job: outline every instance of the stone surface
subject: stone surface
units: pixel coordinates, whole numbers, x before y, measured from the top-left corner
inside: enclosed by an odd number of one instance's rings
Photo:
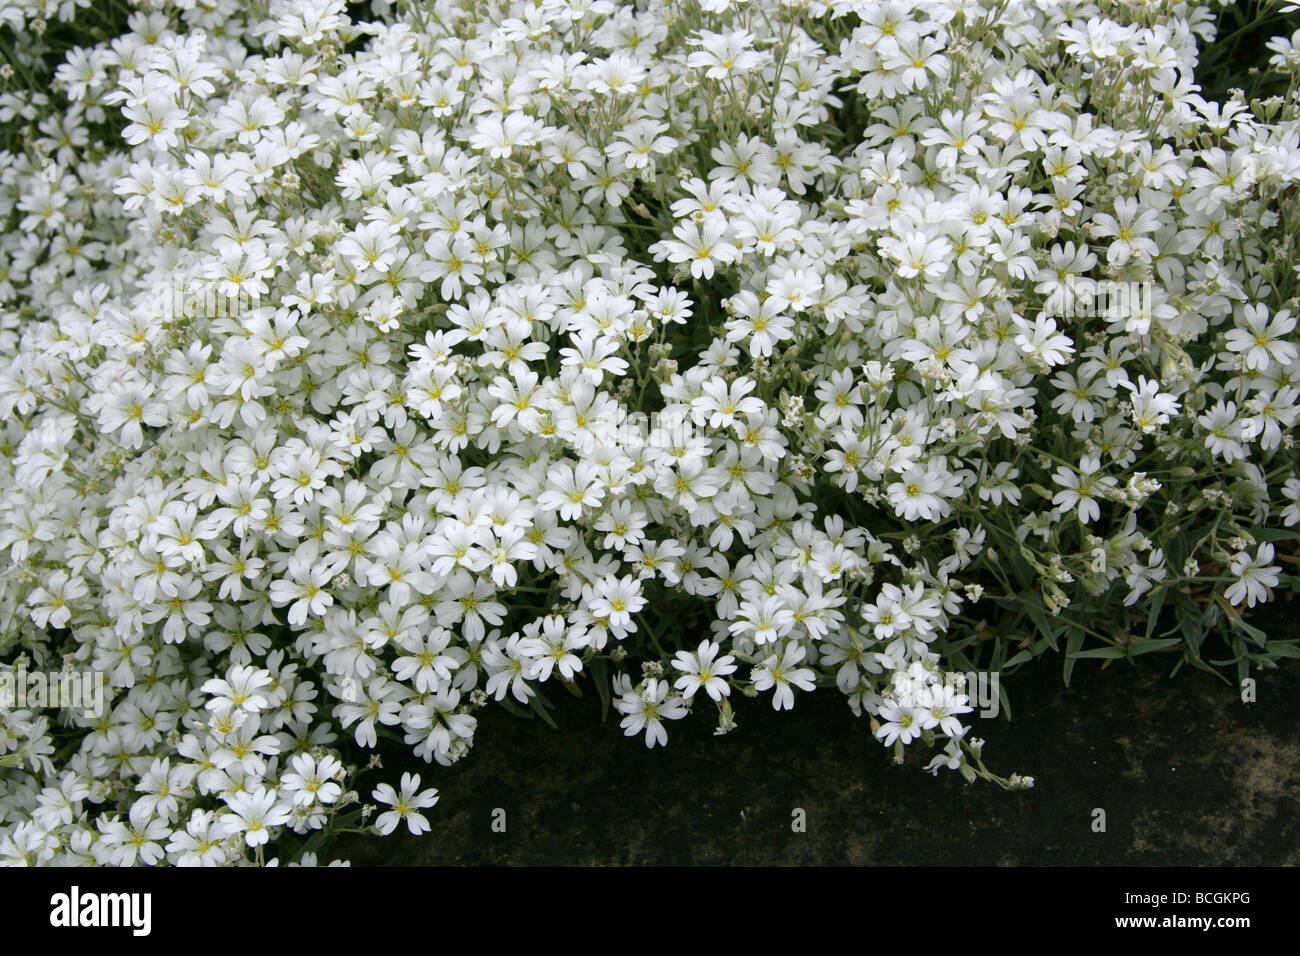
[[[367,776],[369,786],[414,769],[441,792],[440,804],[426,813],[435,829],[424,837],[345,838],[336,854],[365,864],[765,864],[1130,865],[1299,864],[1300,850],[1300,666],[1257,674],[1257,701],[1247,705],[1229,682],[1186,667],[1170,678],[1175,659],[1155,654],[1101,668],[1097,662],[1079,662],[1069,689],[1062,684],[1059,659],[1043,660],[1004,680],[1014,717],[977,720],[975,734],[986,738],[985,764],[1002,775],[1015,771],[1037,778],[1033,790],[1011,793],[981,781],[969,786],[955,773],[925,774],[920,751],[898,767],[833,690],[798,696],[793,712],[773,713],[768,699],[738,701],[739,728],[725,737],[712,736],[711,710],[669,725],[669,747],[648,751],[639,739],[623,738],[614,713],[602,725],[598,699],[550,693],[559,730],[488,707],[471,754],[453,768],[426,767],[393,748],[382,772]],[[1296,631],[1294,606],[1270,617],[1270,637]],[[794,808],[806,811],[807,832],[791,832]],[[1092,832],[1095,807],[1106,810],[1106,833]],[[505,810],[506,833],[491,830],[495,808]]]

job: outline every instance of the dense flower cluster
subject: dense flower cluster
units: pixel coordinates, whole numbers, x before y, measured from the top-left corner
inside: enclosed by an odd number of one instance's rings
[[[1241,620],[1279,584],[1300,511],[1292,428],[1300,411],[1296,286],[1300,121],[1292,41],[1273,40],[1271,66],[1293,78],[1285,97],[1207,102],[1194,85],[1198,46],[1213,37],[1215,11],[1204,4],[981,0],[411,0],[355,23],[342,0],[150,0],[130,16],[124,31],[44,62],[48,25],[91,16],[89,3],[0,2],[17,58],[0,110],[13,135],[0,158],[0,555],[0,652],[9,667],[90,669],[108,676],[103,716],[13,707],[0,713],[0,859],[23,863],[224,863],[313,857],[309,834],[370,824],[422,832],[436,795],[415,776],[359,788],[355,753],[387,736],[439,766],[456,762],[474,743],[477,710],[495,701],[545,714],[547,684],[589,682],[648,747],[666,742],[669,722],[706,709],[729,731],[736,693],[788,709],[816,686],[837,688],[887,746],[941,746],[930,765],[990,779],[949,672],[1006,669],[1054,649],[1073,661],[1173,649],[1196,665],[1266,666],[1296,652]],[[1161,607],[1175,609],[1177,632],[1156,632]]]

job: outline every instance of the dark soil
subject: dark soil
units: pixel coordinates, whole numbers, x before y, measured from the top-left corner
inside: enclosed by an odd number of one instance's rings
[[[454,768],[429,767],[393,751],[381,776],[395,782],[401,769],[417,770],[442,793],[439,805],[426,812],[434,831],[423,836],[347,837],[334,853],[360,865],[496,864],[559,865],[611,864],[1284,865],[1300,863],[1300,666],[1257,674],[1256,702],[1245,704],[1237,686],[1187,667],[1171,678],[1174,658],[1154,654],[1101,669],[1095,662],[1079,662],[1069,689],[1062,684],[1059,660],[1046,659],[1003,680],[1015,717],[976,720],[973,733],[986,739],[984,762],[1003,776],[1015,771],[1035,777],[1034,789],[1014,793],[943,770],[936,779],[925,772],[920,750],[899,767],[833,689],[798,697],[793,712],[774,713],[766,699],[737,701],[739,727],[728,736],[712,736],[711,709],[669,726],[669,745],[652,750],[622,735],[614,713],[602,724],[598,699],[552,695],[559,730],[491,708],[484,710],[474,750]],[[1257,622],[1278,637],[1298,628],[1293,604]],[[792,832],[796,807],[806,812],[806,832]],[[1106,832],[1093,832],[1096,809],[1105,810]],[[505,833],[492,827],[503,811]]]

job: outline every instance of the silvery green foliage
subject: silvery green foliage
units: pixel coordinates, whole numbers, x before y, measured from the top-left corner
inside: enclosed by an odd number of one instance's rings
[[[1278,587],[1300,509],[1291,429],[1298,413],[1295,232],[1300,156],[1296,98],[1215,103],[1199,97],[1192,72],[1216,11],[1191,3],[696,0],[401,3],[354,23],[340,0],[144,3],[120,35],[41,60],[45,31],[93,15],[88,5],[0,4],[21,61],[0,113],[16,134],[0,159],[0,442],[0,623],[6,666],[92,668],[109,676],[109,707],[100,719],[36,708],[0,713],[0,859],[22,863],[244,863],[300,854],[305,835],[359,825],[436,831],[435,793],[416,775],[361,788],[350,755],[390,736],[431,764],[425,782],[470,751],[479,709],[496,701],[545,711],[548,684],[590,681],[649,747],[695,710],[733,728],[736,691],[787,709],[818,685],[843,694],[885,745],[942,747],[929,765],[1020,787],[987,771],[950,672],[1011,667],[1051,649],[1082,660],[1168,649],[1247,670],[1296,653],[1240,619]],[[1279,37],[1270,67],[1295,74],[1291,42]],[[1171,636],[1154,627],[1163,606],[1184,622]],[[1086,296],[1096,281],[1115,291],[1104,310]]]

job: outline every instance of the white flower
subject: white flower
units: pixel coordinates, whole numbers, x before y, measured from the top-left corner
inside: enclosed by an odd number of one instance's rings
[[[1273,565],[1274,547],[1271,543],[1261,543],[1253,557],[1247,551],[1240,551],[1233,556],[1228,570],[1236,580],[1223,592],[1233,605],[1245,603],[1252,608],[1259,602],[1268,598],[1268,589],[1278,586],[1281,569]]]
[[[1056,484],[1060,485],[1062,489],[1053,495],[1052,502],[1061,513],[1077,509],[1079,520],[1086,525],[1100,518],[1099,499],[1104,498],[1110,490],[1118,486],[1118,481],[1112,476],[1096,474],[1100,469],[1100,461],[1095,458],[1085,458],[1077,471],[1063,467],[1058,468],[1053,477]]]
[[[730,687],[725,678],[738,668],[732,655],[717,656],[721,647],[718,643],[706,640],[701,643],[695,652],[677,651],[672,667],[682,672],[682,676],[675,681],[674,685],[689,701],[699,689],[705,691],[715,702],[730,694]]]
[[[948,506],[937,493],[945,484],[942,474],[915,464],[907,468],[896,482],[891,483],[888,487],[890,502],[899,516],[908,521],[922,520],[927,521],[937,520],[947,512]]]
[[[772,707],[777,710],[792,709],[794,704],[794,687],[807,691],[814,690],[815,673],[811,668],[795,666],[805,659],[807,651],[805,647],[793,641],[787,641],[779,656],[774,654],[764,659],[761,664],[754,668],[751,674],[755,689],[759,692],[774,688]]]
[[[206,709],[219,716],[224,716],[236,709],[253,715],[269,706],[269,699],[263,691],[273,683],[272,675],[266,670],[246,665],[232,667],[224,679],[213,678],[205,682],[200,690],[213,696],[205,705]]]
[[[880,716],[882,720],[876,734],[885,746],[891,746],[897,741],[907,744],[919,737],[922,730],[921,720],[915,707],[892,701],[886,701],[881,705]]]
[[[400,793],[387,783],[380,783],[372,793],[373,799],[393,808],[382,813],[376,818],[375,825],[381,835],[389,835],[400,823],[405,822],[410,833],[417,836],[431,829],[426,817],[418,811],[435,805],[439,798],[437,789],[420,790],[420,778],[419,774],[403,773],[400,784]]]
[[[658,259],[664,259],[676,263],[689,263],[691,277],[698,279],[710,279],[714,277],[715,265],[726,265],[740,258],[741,252],[732,241],[726,238],[726,224],[716,219],[708,219],[701,225],[691,222],[678,223],[673,230],[673,240],[661,240],[650,247],[650,251]]]
[[[668,681],[649,679],[640,692],[629,689],[623,692],[614,705],[624,716],[620,724],[626,736],[633,736],[644,731],[647,749],[667,743],[667,733],[662,721],[680,719],[689,712],[682,698],[671,694]]]
[[[1247,368],[1263,370],[1274,362],[1283,365],[1293,364],[1300,355],[1297,345],[1285,338],[1296,328],[1296,321],[1289,310],[1282,310],[1270,318],[1266,307],[1262,303],[1243,306],[1243,315],[1238,326],[1227,331],[1227,347],[1232,352],[1242,354]]]
[[[267,843],[271,836],[271,828],[280,826],[288,822],[290,815],[289,807],[277,801],[276,791],[258,787],[252,791],[241,791],[231,796],[227,801],[230,812],[223,814],[220,819],[224,832],[229,835],[242,834],[247,845],[254,848]]]
[[[334,597],[324,588],[332,576],[328,566],[316,562],[314,553],[291,559],[288,564],[286,577],[272,582],[269,591],[272,603],[278,606],[291,604],[288,615],[289,624],[304,624],[309,614],[320,616],[334,603]]]

